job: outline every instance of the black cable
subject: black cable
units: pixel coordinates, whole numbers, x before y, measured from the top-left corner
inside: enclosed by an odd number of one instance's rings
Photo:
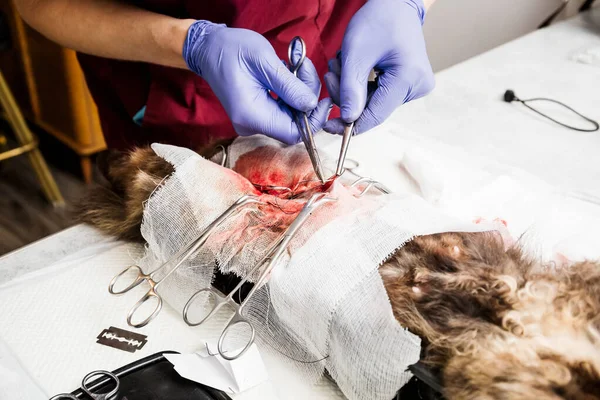
[[[521,103],[528,108],[540,115],[562,126],[572,130],[583,132],[594,132],[600,130],[600,125],[596,121],[581,114],[565,104],[555,100],[546,98],[535,98],[523,100],[519,99],[512,90],[507,90],[504,95],[504,101],[510,103],[516,101]],[[566,108],[585,120],[591,123],[595,127],[592,129],[588,129],[580,128],[568,125],[556,120],[527,104],[527,102],[532,102],[534,101],[547,101],[555,103],[560,105]]]

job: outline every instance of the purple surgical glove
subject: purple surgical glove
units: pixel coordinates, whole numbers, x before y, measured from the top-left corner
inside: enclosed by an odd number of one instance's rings
[[[291,113],[286,104],[300,111],[309,113],[309,121],[314,131],[320,131],[327,120],[332,106],[332,99],[325,99],[318,103],[318,98],[321,88],[319,78],[312,62],[307,58],[295,77],[277,56],[272,46],[262,35],[250,30],[227,27],[223,25],[200,20],[190,26],[183,49],[183,58],[190,69],[205,79],[222,104],[232,122],[237,133],[241,136],[264,134],[288,144],[299,143],[300,135]],[[278,95],[278,101],[270,95],[269,90]]]
[[[426,50],[422,29],[425,13],[423,0],[369,0],[352,18],[345,32],[341,50],[338,57],[329,61],[329,71],[325,76],[325,83],[334,103],[341,107],[341,119],[329,120],[323,128],[330,133],[342,134],[344,126],[343,122],[354,122],[355,133],[360,134],[377,126],[387,119],[396,108],[407,102],[425,96],[434,88],[434,77]],[[367,104],[367,87],[369,75],[374,68],[379,74],[379,86]]]

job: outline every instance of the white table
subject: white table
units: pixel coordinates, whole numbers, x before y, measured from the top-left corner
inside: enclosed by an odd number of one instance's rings
[[[596,8],[572,19],[532,33],[436,74],[436,88],[429,96],[403,106],[395,113],[390,122],[406,129],[443,142],[463,147],[473,152],[525,170],[556,186],[593,195],[600,201],[600,132],[582,133],[566,129],[538,116],[520,104],[501,101],[505,90],[512,88],[520,98],[547,97],[561,101],[590,118],[600,121],[600,9]],[[594,64],[584,64],[572,60],[573,55],[595,49],[596,58]],[[552,108],[559,117],[566,115],[562,108]],[[581,125],[581,120],[572,120],[568,120]],[[472,32],[476,36],[484,33]]]
[[[558,187],[600,197],[600,162],[596,159],[600,147],[600,133],[584,134],[566,130],[536,117],[517,104],[506,104],[500,100],[505,89],[513,88],[520,97],[547,96],[563,101],[592,118],[600,120],[600,66],[597,60],[595,65],[577,63],[569,58],[573,53],[600,47],[600,10],[596,9],[564,23],[536,32],[437,74],[437,89],[427,97],[401,107],[386,124],[386,129],[393,129],[400,136],[409,131],[481,154],[513,167],[520,168]],[[25,274],[45,267],[76,252],[85,251],[98,241],[107,239],[94,230],[84,226],[76,226],[25,247],[0,258],[0,285],[16,279]],[[34,376],[36,371],[27,371]]]

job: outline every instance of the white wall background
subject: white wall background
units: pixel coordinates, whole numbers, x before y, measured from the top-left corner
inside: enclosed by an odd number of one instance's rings
[[[517,38],[534,30],[562,4],[562,0],[437,0],[428,13],[424,28],[430,60],[435,72],[443,69]],[[561,13],[559,20],[573,16],[585,0],[571,0],[566,10]],[[595,6],[600,6],[600,0],[596,0]]]

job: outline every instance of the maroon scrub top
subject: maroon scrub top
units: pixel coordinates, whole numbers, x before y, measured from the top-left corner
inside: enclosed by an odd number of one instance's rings
[[[80,54],[79,59],[89,87],[98,109],[106,142],[109,148],[121,149],[158,142],[193,148],[206,145],[220,139],[235,137],[236,133],[225,111],[207,83],[191,71],[143,63],[121,61]],[[262,0],[130,0],[133,4],[151,11],[179,18],[203,19],[233,27],[250,29],[264,35],[270,42],[281,59],[287,60],[287,50],[289,43],[294,36],[301,35],[307,44],[307,54],[313,62],[321,78],[327,71],[327,62],[339,50],[346,26],[356,11],[364,4],[366,0]],[[135,123],[132,118],[145,106],[145,114],[141,125]],[[332,112],[331,118],[339,116],[339,111],[336,107]],[[321,98],[326,97],[327,92],[323,83]]]

